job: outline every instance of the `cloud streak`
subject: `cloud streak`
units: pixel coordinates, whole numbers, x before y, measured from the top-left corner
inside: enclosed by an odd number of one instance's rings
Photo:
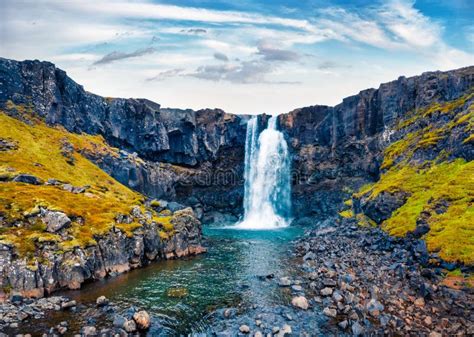
[[[146,55],[151,54],[156,52],[156,48],[150,47],[146,48],[143,48],[129,53],[114,51],[105,55],[101,58],[93,63],[92,65],[103,65],[122,60],[132,58],[140,57]]]

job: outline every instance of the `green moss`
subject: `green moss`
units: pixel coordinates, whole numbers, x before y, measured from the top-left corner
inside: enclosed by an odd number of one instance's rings
[[[457,159],[451,162],[435,163],[430,163],[426,168],[407,166],[392,168],[381,176],[380,180],[374,184],[366,187],[355,196],[360,198],[364,194],[370,200],[382,192],[392,192],[402,191],[407,192],[410,196],[405,203],[393,213],[391,217],[381,224],[383,229],[396,236],[403,236],[416,228],[416,223],[422,212],[429,214],[428,221],[431,229],[425,238],[429,251],[438,251],[440,256],[447,261],[458,261],[468,264],[474,264],[474,162],[467,162],[462,159]],[[435,211],[436,207],[442,201],[446,201],[449,205],[445,212],[439,214]]]
[[[96,237],[102,235],[115,226],[129,236],[133,235],[133,231],[141,226],[141,223],[123,224],[116,224],[116,216],[128,214],[134,206],[143,204],[144,197],[113,179],[83,155],[88,152],[98,154],[117,155],[117,150],[108,146],[100,136],[72,134],[60,127],[49,127],[39,120],[30,125],[0,112],[0,138],[15,139],[18,149],[2,152],[0,159],[0,174],[7,174],[12,177],[20,173],[32,174],[45,181],[51,178],[77,186],[90,186],[86,193],[76,194],[63,190],[60,186],[44,185],[35,185],[13,182],[0,182],[0,212],[8,222],[18,221],[24,224],[23,228],[12,227],[2,228],[0,240],[15,245],[20,255],[30,257],[35,254],[38,243],[51,242],[59,243],[62,250],[66,251],[76,247],[84,247],[97,244]],[[45,225],[39,220],[33,224],[28,224],[28,219],[38,214],[41,207],[64,212],[72,219],[82,218],[81,224],[74,221],[67,230],[68,240],[63,241],[59,236],[45,232]],[[72,155],[76,164],[72,167],[62,153],[62,145],[65,142],[71,143],[74,148]],[[7,103],[11,109],[20,109],[16,106]],[[31,112],[23,109],[22,112],[30,114]],[[172,229],[164,225],[171,234]]]
[[[352,210],[346,210],[339,212],[339,215],[344,218],[350,218],[354,215],[353,214]]]
[[[364,227],[376,227],[377,225],[374,221],[367,216],[362,214],[357,214],[356,217],[357,221],[359,226]]]
[[[150,206],[153,207],[160,207],[160,202],[158,200],[154,199],[150,202]]]

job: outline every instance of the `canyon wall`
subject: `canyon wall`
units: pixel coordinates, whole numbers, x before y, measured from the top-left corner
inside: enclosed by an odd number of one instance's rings
[[[17,105],[30,105],[50,125],[61,124],[69,131],[103,135],[108,143],[123,150],[124,154],[122,158],[97,156],[90,159],[119,181],[151,197],[173,199],[207,212],[216,210],[241,215],[243,192],[243,169],[246,126],[249,116],[232,115],[218,109],[208,109],[196,111],[163,108],[158,104],[145,99],[104,98],[87,92],[53,64],[39,61],[16,61],[0,59],[0,104],[5,109],[10,101]],[[396,130],[397,123],[409,113],[433,104],[455,100],[470,90],[474,84],[474,66],[446,72],[431,72],[408,78],[403,77],[382,85],[377,89],[368,89],[345,99],[336,107],[316,106],[301,108],[280,116],[279,123],[288,140],[292,154],[293,176],[293,213],[299,217],[309,215],[326,215],[335,212],[344,200],[365,183],[376,181],[379,177],[384,149],[394,141],[404,137],[405,130]],[[136,153],[137,160],[130,160],[128,153]],[[262,124],[268,118],[264,115],[260,119]],[[472,152],[465,151],[467,157]]]
[[[397,127],[398,123],[431,105],[455,100],[473,90],[474,82],[474,66],[446,72],[430,72],[410,78],[402,77],[394,81],[380,85],[379,89],[368,89],[345,99],[336,107],[316,106],[301,108],[280,116],[280,126],[287,136],[293,153],[293,167],[294,177],[293,194],[294,212],[301,216],[305,214],[318,215],[326,215],[335,212],[346,199],[361,186],[379,179],[385,149],[394,142],[404,138],[408,133],[420,130],[440,120],[447,120],[454,117],[441,114],[434,115],[432,119],[409,130]],[[461,141],[448,141],[437,145],[438,152],[443,149],[467,160],[473,160],[472,145]],[[419,161],[430,158],[429,150],[433,153],[433,149],[417,152]]]

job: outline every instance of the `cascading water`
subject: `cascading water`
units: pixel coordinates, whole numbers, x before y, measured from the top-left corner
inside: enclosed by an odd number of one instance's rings
[[[245,165],[244,219],[236,225],[238,228],[253,229],[273,229],[287,226],[290,218],[291,208],[290,163],[287,144],[282,133],[277,130],[277,116],[269,118],[268,127],[259,134],[257,117],[252,118],[248,123],[247,127],[245,157]]]

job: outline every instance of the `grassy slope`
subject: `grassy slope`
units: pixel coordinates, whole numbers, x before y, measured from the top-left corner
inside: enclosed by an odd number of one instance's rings
[[[390,145],[385,151],[382,166],[385,171],[378,182],[364,187],[353,196],[359,198],[365,195],[372,199],[382,192],[406,191],[410,194],[407,202],[394,212],[391,217],[382,223],[381,227],[393,235],[402,237],[416,228],[416,223],[419,218],[426,215],[430,229],[424,238],[430,251],[437,252],[443,260],[460,262],[470,265],[474,264],[474,161],[467,162],[461,158],[447,160],[451,154],[441,150],[435,160],[421,162],[415,155],[421,151],[430,150],[457,128],[468,134],[462,143],[467,144],[473,142],[474,120],[474,93],[470,93],[454,101],[443,104],[434,104],[423,110],[414,112],[398,124],[398,130],[411,127],[417,123],[427,126],[417,131],[410,132],[402,139]],[[435,114],[446,119],[445,123],[432,124],[429,119]],[[439,204],[448,202],[447,210],[439,214]],[[340,214],[346,217],[351,215],[345,211]]]
[[[108,231],[114,226],[119,228],[129,235],[142,224],[135,222],[128,224],[117,224],[115,220],[118,214],[128,215],[135,205],[145,209],[143,196],[116,181],[81,154],[88,151],[118,155],[118,150],[108,146],[100,136],[72,134],[59,127],[49,127],[39,120],[31,118],[28,124],[8,116],[4,112],[0,112],[0,138],[16,144],[17,148],[0,152],[0,175],[4,180],[20,173],[32,174],[45,181],[51,178],[77,186],[90,186],[85,193],[75,194],[64,190],[61,186],[43,185],[33,185],[9,181],[0,183],[0,214],[7,220],[0,224],[0,240],[14,244],[22,255],[33,255],[37,243],[43,241],[59,242],[62,249],[66,250],[78,246],[96,245],[95,237]],[[64,212],[74,221],[68,230],[68,239],[63,241],[58,235],[45,232],[45,225],[34,216],[39,210],[40,206]],[[153,220],[163,225],[163,238],[173,231],[169,215],[163,216],[149,209],[153,215]],[[63,155],[63,146],[68,143],[75,149],[68,156]],[[19,112],[24,112],[25,107],[18,107]],[[9,225],[16,222],[16,226]]]

